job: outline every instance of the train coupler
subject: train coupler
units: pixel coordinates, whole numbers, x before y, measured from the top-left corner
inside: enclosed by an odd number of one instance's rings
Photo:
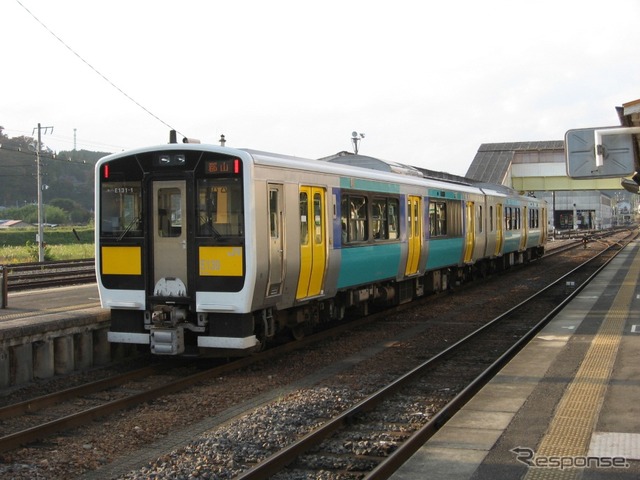
[[[183,308],[167,305],[156,305],[150,315],[150,323],[156,326],[177,326],[179,323],[184,322],[187,317],[187,311]]]
[[[150,343],[151,353],[159,355],[178,355],[184,353],[185,348],[184,341],[184,331],[182,327],[172,328],[162,328],[152,327],[150,333]]]

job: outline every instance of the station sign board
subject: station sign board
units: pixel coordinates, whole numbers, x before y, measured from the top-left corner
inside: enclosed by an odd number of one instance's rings
[[[634,128],[614,127],[574,129],[566,132],[565,137],[565,149],[567,172],[568,176],[575,179],[609,178],[616,177],[625,177],[633,174],[636,169],[634,158],[633,139],[632,133],[637,133]]]

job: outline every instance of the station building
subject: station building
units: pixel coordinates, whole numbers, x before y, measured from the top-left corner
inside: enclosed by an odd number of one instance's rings
[[[465,176],[474,181],[503,185],[524,193],[546,200],[549,206],[548,215],[549,231],[559,231],[608,228],[631,223],[638,205],[637,196],[623,189],[620,178],[571,179],[567,175],[565,144],[563,140],[549,141],[500,143],[481,144]]]

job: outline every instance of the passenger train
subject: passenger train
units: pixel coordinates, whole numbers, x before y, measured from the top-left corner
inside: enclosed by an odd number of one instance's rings
[[[478,276],[541,257],[547,236],[547,206],[543,201],[496,186],[451,182],[423,177],[417,169],[358,155],[344,155],[325,161],[213,145],[172,143],[110,155],[96,163],[96,271],[102,307],[112,310],[109,342],[148,345],[152,353],[160,355],[245,355],[258,350],[279,333],[288,330],[297,338],[323,322],[342,319],[349,309],[365,314],[371,306],[401,304]]]

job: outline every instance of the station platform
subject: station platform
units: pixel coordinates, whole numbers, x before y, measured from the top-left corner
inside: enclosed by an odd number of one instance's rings
[[[107,333],[110,323],[110,315],[108,311],[100,308],[97,284],[75,286],[10,293],[6,307],[0,309],[0,389],[21,385],[37,379],[44,379],[97,365],[103,365],[109,362],[114,356],[110,345],[107,340]]]
[[[394,480],[438,479],[443,480],[546,479],[640,479],[640,313],[640,293],[638,286],[640,271],[640,241],[631,243],[536,336],[509,364],[451,419],[390,478]]]

